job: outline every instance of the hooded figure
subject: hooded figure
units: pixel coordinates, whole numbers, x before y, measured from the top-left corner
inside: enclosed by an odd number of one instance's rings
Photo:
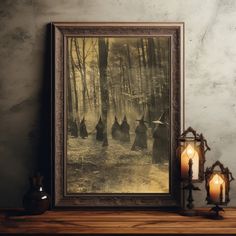
[[[121,135],[120,140],[123,142],[130,142],[130,132],[129,134],[130,127],[127,121],[127,119],[125,115],[122,122],[121,126],[120,124]]]
[[[147,128],[144,122],[144,117],[143,117],[139,120],[139,125],[136,127],[135,132],[136,135],[134,143],[131,150],[142,149],[146,149],[147,147]]]
[[[96,140],[101,141],[103,141],[104,137],[104,129],[105,127],[102,121],[101,116],[96,126],[97,133],[96,136]]]
[[[72,136],[74,137],[78,137],[78,128],[77,124],[76,119],[72,121],[71,120],[70,131]]]
[[[85,122],[85,121],[84,117],[81,122],[79,127],[80,131],[80,137],[84,139],[88,137],[88,134]]]
[[[119,140],[121,135],[121,130],[120,123],[119,125],[116,115],[115,118],[114,122],[112,126],[111,132],[112,134],[112,138],[116,140]]]
[[[152,164],[162,163],[163,161],[168,159],[168,130],[167,123],[163,121],[161,121],[161,116],[160,119],[156,121],[153,121],[154,125],[155,123],[156,125],[153,131],[153,137],[154,141],[153,142]]]

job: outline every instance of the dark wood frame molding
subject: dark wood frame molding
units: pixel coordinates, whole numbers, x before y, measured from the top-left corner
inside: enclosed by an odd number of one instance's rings
[[[52,144],[53,172],[52,176],[53,180],[53,203],[54,207],[114,207],[132,208],[143,207],[176,207],[180,205],[180,173],[179,163],[177,159],[176,152],[178,142],[178,138],[184,126],[184,88],[184,23],[91,23],[67,23],[55,22],[51,23],[52,35],[52,100],[53,104],[52,133]],[[170,97],[171,102],[170,106],[171,112],[171,138],[170,151],[171,155],[170,160],[170,193],[166,194],[88,194],[66,195],[64,190],[65,180],[64,176],[65,166],[65,86],[65,67],[66,63],[65,50],[65,41],[67,37],[72,36],[159,36],[162,35],[171,37],[171,92]]]

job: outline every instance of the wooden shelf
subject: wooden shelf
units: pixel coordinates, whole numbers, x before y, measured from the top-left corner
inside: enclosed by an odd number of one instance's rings
[[[0,216],[0,234],[4,235],[17,233],[20,234],[48,234],[52,235],[61,234],[139,234],[147,235],[146,234],[221,234],[236,234],[236,209],[228,208],[225,211],[223,220],[213,220],[206,217],[206,213],[208,210],[200,209],[201,216],[191,217],[182,216],[175,212],[159,211],[75,211],[49,211],[41,215],[24,215],[23,211],[17,210],[5,211],[1,211]]]

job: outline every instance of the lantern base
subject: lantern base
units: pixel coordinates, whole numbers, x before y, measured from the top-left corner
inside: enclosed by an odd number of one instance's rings
[[[221,220],[225,218],[221,215],[220,214],[221,211],[225,212],[223,211],[225,210],[221,207],[217,205],[213,207],[209,210],[213,213],[209,215],[209,218],[217,220]]]
[[[191,216],[189,217],[194,216],[198,216],[199,214],[200,213],[196,210],[192,209],[184,209],[180,210],[179,214],[183,216]]]

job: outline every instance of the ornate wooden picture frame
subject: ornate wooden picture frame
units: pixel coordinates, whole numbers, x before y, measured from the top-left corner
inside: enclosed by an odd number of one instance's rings
[[[53,117],[52,121],[53,133],[53,175],[54,207],[172,207],[180,205],[180,169],[176,155],[177,141],[183,127],[184,111],[183,103],[184,71],[183,65],[184,57],[184,23],[64,23],[51,23],[52,29],[52,45]]]

